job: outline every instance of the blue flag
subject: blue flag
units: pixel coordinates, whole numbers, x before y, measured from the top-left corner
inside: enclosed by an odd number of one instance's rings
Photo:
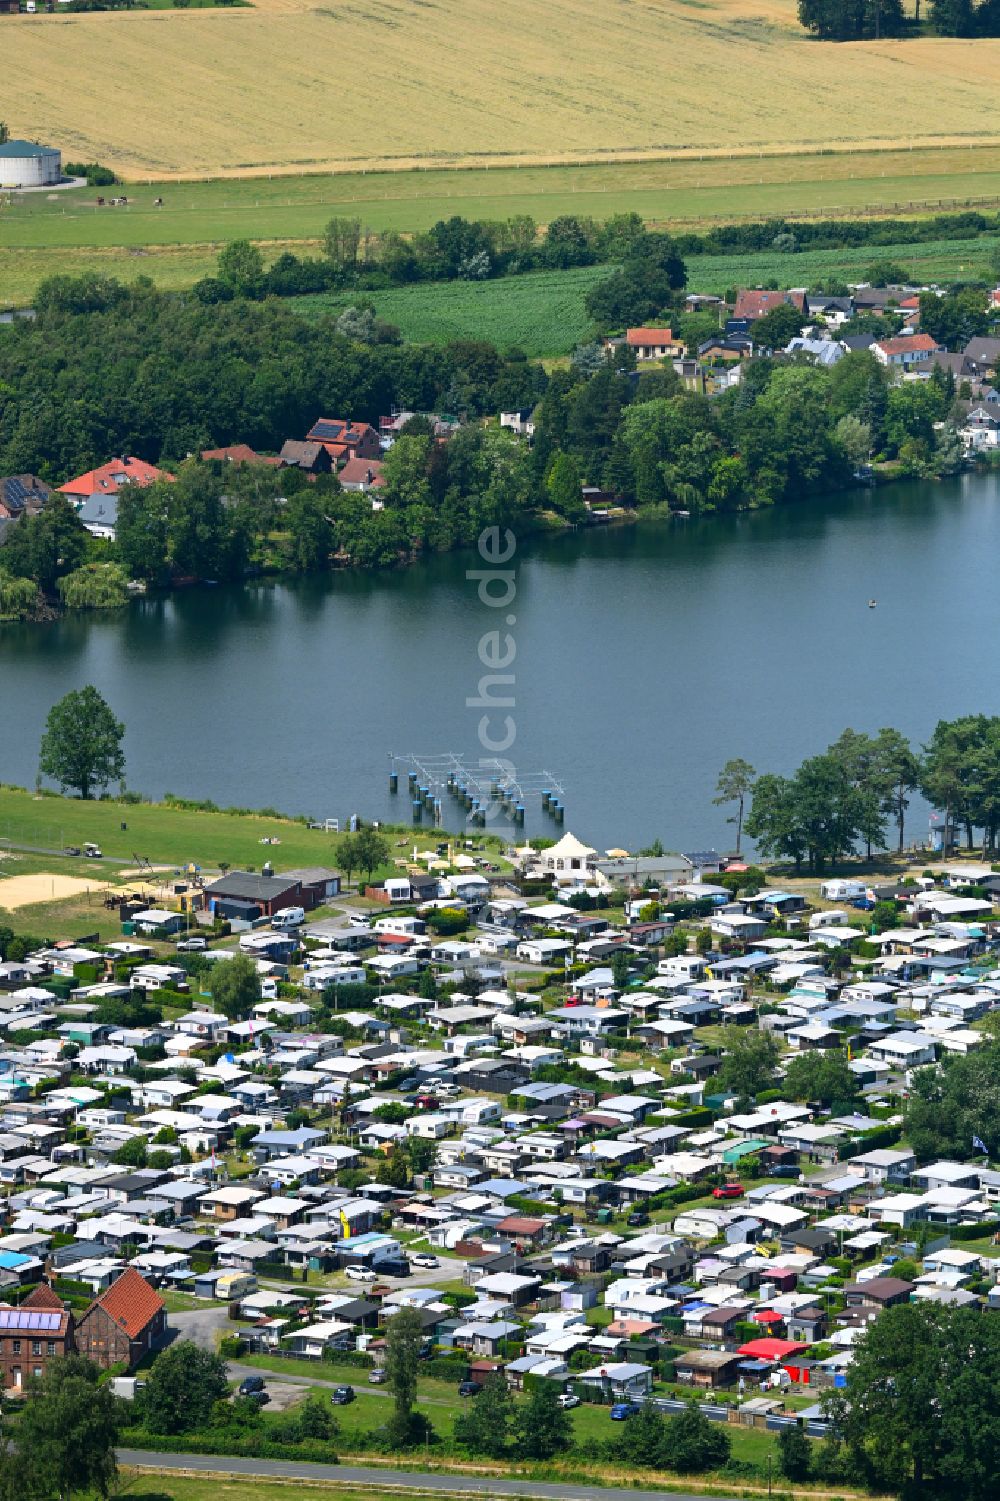
[[[988,1149],[986,1145],[979,1136],[974,1134],[972,1138],[972,1143],[973,1149],[981,1152],[985,1155],[989,1155]]]

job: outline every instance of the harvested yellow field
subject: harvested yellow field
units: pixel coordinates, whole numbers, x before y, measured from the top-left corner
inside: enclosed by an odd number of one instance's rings
[[[3,878],[0,882],[0,909],[12,911],[35,904],[71,898],[88,893],[100,894],[106,889],[106,883],[88,881],[72,877],[44,872]]]
[[[762,151],[984,140],[1000,99],[1000,41],[968,42],[926,38],[839,46],[816,43],[794,24],[794,0],[545,0],[290,0],[257,0],[254,9],[147,11],[0,18],[5,116],[13,131],[58,143],[67,159],[102,159],[134,178],[453,163],[575,161],[646,155]]]

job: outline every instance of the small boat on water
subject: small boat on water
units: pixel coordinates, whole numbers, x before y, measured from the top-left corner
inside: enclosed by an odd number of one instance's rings
[[[877,601],[874,599],[870,599],[868,602],[868,609],[875,609],[877,606]]]

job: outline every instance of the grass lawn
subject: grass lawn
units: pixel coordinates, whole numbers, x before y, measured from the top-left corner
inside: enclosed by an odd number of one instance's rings
[[[170,1288],[160,1288],[160,1295],[168,1313],[176,1313],[197,1310],[203,1310],[210,1306],[206,1300],[185,1292]]]
[[[259,867],[269,858],[278,868],[327,863],[334,864],[337,835],[307,828],[303,822],[254,812],[206,812],[171,807],[165,804],[127,804],[53,796],[40,797],[21,789],[0,786],[0,842],[60,851],[67,843],[99,843],[106,861],[65,860],[57,868],[105,880],[108,864],[115,873],[123,866],[133,869],[136,852],[153,863],[179,867],[191,862],[215,870],[221,861],[238,868]],[[394,857],[409,858],[413,847],[432,848],[450,836],[442,830],[397,830],[385,829]],[[43,869],[54,869],[56,857],[42,857]],[[276,846],[261,845],[264,837],[278,841]]]
[[[115,1494],[130,1501],[291,1501],[329,1501],[331,1488],[324,1484],[311,1484],[299,1481],[292,1488],[287,1481],[272,1481],[247,1477],[231,1480],[211,1475],[199,1476],[151,1475],[139,1472],[122,1471],[123,1482]],[[336,1494],[343,1501],[371,1501],[371,1493],[345,1490],[337,1488]]]
[[[368,230],[417,231],[454,214],[494,220],[527,213],[543,224],[566,213],[606,218],[620,212],[637,211],[649,222],[690,226],[785,214],[798,217],[833,216],[846,212],[904,214],[937,209],[941,204],[976,199],[1000,200],[1000,146],[926,150],[792,155],[571,166],[321,174],[184,182],[139,178],[128,183],[126,208],[97,207],[97,197],[111,190],[69,189],[54,195],[33,194],[14,199],[0,221],[0,245],[13,248],[203,246],[243,237],[261,241],[318,241],[330,216],[359,217]]]

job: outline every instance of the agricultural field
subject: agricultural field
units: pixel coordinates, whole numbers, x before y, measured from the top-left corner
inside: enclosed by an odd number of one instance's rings
[[[1000,88],[1000,41],[964,42],[925,37],[842,46],[813,41],[795,23],[795,0],[550,0],[540,26],[537,0],[348,0],[260,0],[252,7],[3,17],[4,112],[13,132],[53,140],[69,159],[102,159],[131,177],[232,176],[338,168],[563,162],[709,154],[975,142],[989,137],[990,108]]]
[[[591,325],[584,308],[585,294],[594,281],[607,274],[607,267],[587,267],[561,271],[549,271],[485,282],[432,283],[368,293],[319,294],[294,300],[300,309],[310,314],[335,313],[365,297],[373,301],[379,316],[399,326],[407,342],[443,344],[456,339],[486,339],[502,350],[517,345],[531,358],[565,354],[588,337]]]
[[[584,306],[587,289],[608,271],[606,267],[589,267],[477,283],[459,282],[426,284],[366,293],[321,294],[293,300],[306,315],[334,314],[363,297],[372,301],[379,316],[399,326],[407,341],[441,344],[459,338],[485,338],[502,350],[517,344],[530,356],[551,358],[564,355],[593,334]],[[719,295],[736,286],[809,285],[829,277],[860,279],[872,262],[891,259],[901,264],[916,282],[955,280],[988,273],[989,256],[1000,247],[1000,237],[985,237],[976,241],[959,240],[811,252],[689,257],[687,264],[690,288]]]
[[[471,218],[501,219],[526,212],[542,225],[561,214],[576,213],[603,219],[621,211],[638,211],[649,224],[684,229],[761,216],[830,217],[853,214],[905,216],[968,204],[1000,205],[1000,147],[967,147],[905,151],[636,163],[544,168],[330,174],[197,182],[145,182],[129,187],[127,207],[99,206],[93,188],[0,197],[0,306],[29,305],[39,282],[49,275],[94,272],[128,281],[145,274],[164,290],[179,290],[212,273],[219,248],[230,239],[247,237],[261,245],[269,261],[283,251],[316,254],[325,224],[334,214],[359,218],[368,230],[418,231],[456,213]]]

